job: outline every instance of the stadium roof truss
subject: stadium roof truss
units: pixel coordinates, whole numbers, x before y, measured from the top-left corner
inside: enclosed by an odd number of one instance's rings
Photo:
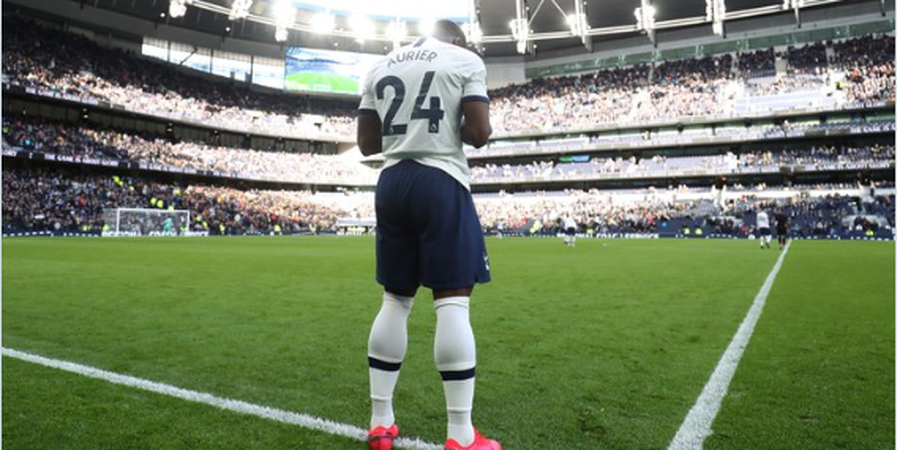
[[[710,25],[714,34],[723,36],[725,22],[793,11],[799,27],[801,9],[845,2],[848,0],[771,0],[779,3],[739,8],[760,2],[729,1],[734,10],[726,10],[726,0],[705,0],[705,14],[658,21],[657,12],[674,2],[642,0],[635,9],[633,22],[607,26],[591,26],[590,14],[603,14],[609,3],[595,0],[462,0],[466,11],[454,15],[453,19],[461,23],[474,44],[482,46],[486,44],[514,43],[519,54],[533,52],[537,42],[578,38],[589,51],[594,37],[641,33],[646,34],[655,45],[655,31],[685,27]],[[426,34],[430,23],[435,19],[424,12],[417,16],[408,12],[395,14],[389,18],[382,13],[368,15],[324,8],[321,3],[284,0],[230,0],[230,6],[226,6],[229,0],[169,0],[169,12],[172,18],[183,17],[188,7],[225,15],[234,20],[246,20],[274,27],[277,41],[285,41],[290,30],[353,39],[362,42],[367,40],[391,42],[396,46],[412,41],[418,35]],[[509,21],[507,30],[498,32],[496,27],[485,32],[482,22],[482,14],[495,14],[501,6],[507,8],[514,4],[515,14]],[[558,21],[562,26],[554,30],[535,30],[535,20],[543,10],[543,20],[555,10],[560,17],[548,19]],[[417,33],[409,33],[407,24],[417,22]],[[347,15],[344,28],[339,25],[334,18]],[[348,5],[358,0],[343,0],[342,4]],[[300,15],[301,20],[297,20],[299,11],[311,13]]]

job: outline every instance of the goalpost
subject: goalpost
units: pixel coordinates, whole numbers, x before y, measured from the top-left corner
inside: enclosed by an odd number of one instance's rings
[[[189,210],[171,210],[147,208],[104,208],[103,219],[105,224],[104,229],[104,235],[121,236],[173,236],[182,235],[184,230],[189,230],[191,223],[191,215]]]

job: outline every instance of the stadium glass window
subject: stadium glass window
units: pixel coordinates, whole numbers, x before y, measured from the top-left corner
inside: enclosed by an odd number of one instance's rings
[[[168,41],[146,37],[144,37],[142,47],[142,55],[166,61],[168,61]]]
[[[213,53],[212,64],[212,74],[240,81],[246,81],[251,71],[251,60],[250,55],[228,52],[217,51]]]
[[[254,57],[253,62],[253,83],[269,87],[280,89],[284,89],[284,79],[285,65],[283,60],[261,57]]]
[[[208,73],[211,71],[211,50],[207,48],[198,47],[190,45],[172,42],[170,49],[170,57],[169,62],[182,65],[197,70]]]

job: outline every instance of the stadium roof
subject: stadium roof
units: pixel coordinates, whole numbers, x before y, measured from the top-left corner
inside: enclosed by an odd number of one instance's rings
[[[511,20],[524,16],[529,22],[530,37],[528,47],[538,43],[542,51],[582,47],[582,39],[573,35],[566,17],[576,13],[577,3],[582,2],[589,34],[584,40],[594,43],[613,38],[647,33],[637,31],[635,10],[644,3],[655,8],[656,27],[705,27],[712,33],[711,23],[707,17],[707,2],[716,4],[716,0],[459,0],[420,0],[414,1],[387,0],[378,3],[380,12],[374,33],[385,36],[390,15],[404,23],[409,37],[418,33],[418,23],[410,15],[422,14],[409,5],[432,5],[424,11],[445,11],[459,20],[477,20],[484,38],[485,56],[513,56],[519,53],[511,31]],[[356,3],[363,5],[376,4],[370,0],[159,0],[148,1],[127,0],[69,0],[82,4],[116,11],[153,21],[236,38],[273,42],[277,23],[274,17],[295,16],[286,44],[316,47],[331,47],[370,52],[381,52],[391,45],[389,40],[370,38],[361,43],[351,32],[350,22],[356,11],[368,11],[364,9],[345,10]],[[822,7],[852,3],[879,3],[880,0],[723,0],[726,10],[725,23],[735,20],[747,13],[774,14],[793,14],[788,6],[794,2],[805,7]],[[325,36],[307,32],[322,12],[335,15],[335,31]],[[173,18],[170,13],[171,2],[183,3],[186,7],[183,17]],[[401,12],[390,11],[390,5],[400,5]]]

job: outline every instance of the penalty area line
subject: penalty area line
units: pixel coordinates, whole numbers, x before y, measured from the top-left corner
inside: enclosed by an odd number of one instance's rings
[[[684,420],[676,434],[668,446],[668,450],[702,450],[704,440],[712,433],[711,426],[718,413],[719,409],[745,349],[748,344],[767,299],[768,295],[792,242],[788,242],[765,281],[748,312],[700,395]]]
[[[220,397],[207,393],[185,389],[170,385],[108,371],[71,362],[53,359],[18,350],[0,347],[0,352],[4,356],[79,375],[104,381],[211,406],[224,410],[284,423],[360,441],[367,441],[367,431],[361,428],[320,418],[305,414],[292,412],[232,399]],[[414,438],[398,438],[393,443],[397,447],[419,450],[441,450],[442,446]]]

